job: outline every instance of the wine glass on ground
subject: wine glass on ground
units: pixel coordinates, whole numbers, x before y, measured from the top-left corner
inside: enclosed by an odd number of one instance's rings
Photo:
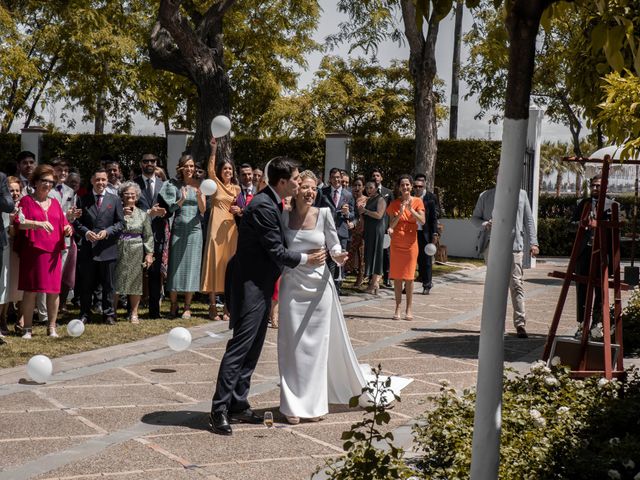
[[[273,413],[270,411],[266,411],[264,414],[263,418],[263,422],[266,427],[269,428],[273,427],[274,422],[273,417]]]

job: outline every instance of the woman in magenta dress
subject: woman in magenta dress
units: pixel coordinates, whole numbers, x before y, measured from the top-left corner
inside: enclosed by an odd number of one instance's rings
[[[14,220],[20,232],[16,239],[20,261],[18,287],[23,293],[22,309],[24,317],[24,334],[22,338],[30,339],[33,314],[37,293],[46,293],[47,310],[49,322],[48,333],[49,337],[57,337],[56,328],[62,272],[61,252],[65,247],[64,237],[71,235],[72,230],[58,202],[48,197],[50,189],[56,184],[54,169],[48,165],[40,165],[34,171],[31,180],[35,190],[33,194],[23,197],[20,202],[20,209]]]

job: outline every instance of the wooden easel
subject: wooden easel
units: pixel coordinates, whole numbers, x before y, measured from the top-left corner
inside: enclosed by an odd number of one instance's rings
[[[621,163],[612,159],[607,155],[603,160],[569,157],[562,160],[585,163],[602,163],[602,177],[595,218],[592,218],[590,204],[586,203],[582,212],[579,226],[566,272],[554,271],[548,276],[564,279],[561,291],[544,349],[543,360],[548,361],[571,282],[587,284],[586,303],[584,314],[582,335],[580,343],[578,368],[571,371],[573,377],[586,377],[596,375],[603,375],[608,379],[624,377],[622,324],[621,319],[621,290],[629,290],[629,285],[620,282],[620,246],[618,204],[614,202],[611,208],[611,220],[606,219],[604,207],[608,183],[610,163]],[[601,289],[602,311],[604,369],[600,370],[587,369],[587,357],[595,288]],[[593,229],[593,242],[588,276],[574,274],[580,248],[587,229]],[[615,342],[620,345],[614,366],[612,359],[611,340],[610,296],[608,291],[611,287],[614,292],[614,308]],[[608,255],[610,239],[612,248],[613,280],[609,280]],[[639,163],[639,161],[625,161],[626,164]]]

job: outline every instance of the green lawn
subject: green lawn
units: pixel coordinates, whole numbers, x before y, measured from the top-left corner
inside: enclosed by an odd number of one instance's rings
[[[33,355],[42,354],[52,358],[135,341],[166,333],[175,326],[189,327],[209,322],[208,318],[208,304],[192,303],[192,318],[188,320],[177,319],[171,320],[166,318],[151,320],[145,319],[146,309],[140,309],[140,325],[133,325],[125,318],[127,313],[123,310],[118,311],[119,317],[118,325],[110,326],[98,323],[92,323],[88,324],[82,336],[75,338],[68,335],[66,329],[66,323],[78,316],[78,310],[72,310],[63,316],[59,321],[58,333],[60,338],[50,338],[46,336],[46,326],[35,325],[33,329],[33,338],[29,340],[22,340],[19,336],[12,335],[5,338],[5,343],[0,345],[0,369],[25,364]],[[482,260],[472,259],[451,258],[448,265],[435,264],[433,268],[434,277],[459,270],[463,267],[455,264],[479,266],[485,265]],[[359,293],[352,287],[356,277],[348,276],[344,284],[344,289],[350,293]],[[168,316],[169,302],[164,301],[162,313]],[[100,318],[98,314],[93,318]]]

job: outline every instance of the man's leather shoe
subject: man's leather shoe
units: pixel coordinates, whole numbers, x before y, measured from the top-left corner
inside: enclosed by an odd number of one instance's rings
[[[528,335],[524,326],[518,326],[516,329],[517,333],[517,337],[520,338],[524,339],[528,338]]]
[[[232,429],[230,425],[229,419],[226,412],[211,412],[209,416],[209,425],[212,431],[217,434],[222,435],[227,435],[227,436],[232,434]]]
[[[430,293],[430,288],[426,287],[423,287],[423,291],[422,294],[425,295],[429,295]]]
[[[159,319],[163,318],[160,312],[149,312],[148,314],[148,318],[151,319]]]
[[[116,325],[116,322],[114,317],[110,316],[105,318],[105,323],[108,325]]]
[[[240,412],[230,413],[229,417],[232,424],[233,423],[262,424],[263,422],[263,417],[257,414],[249,408]]]
[[[84,325],[88,324],[90,320],[88,315],[84,315],[80,317],[80,319]]]

